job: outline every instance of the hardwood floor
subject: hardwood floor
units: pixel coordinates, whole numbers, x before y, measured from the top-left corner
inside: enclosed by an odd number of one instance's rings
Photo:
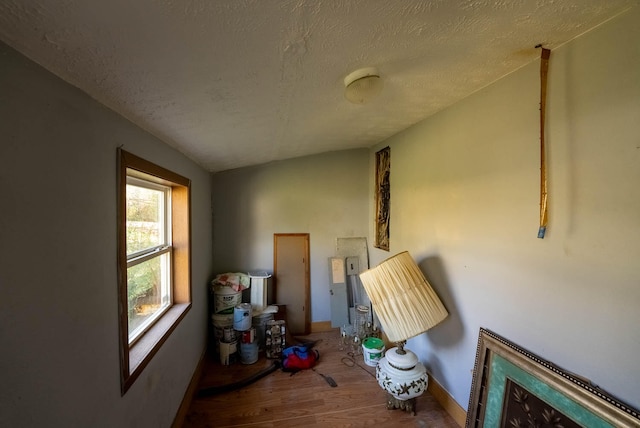
[[[203,394],[208,388],[219,389],[252,376],[272,366],[273,361],[266,359],[262,352],[256,364],[244,365],[239,362],[228,366],[223,366],[210,357],[206,358],[203,374],[199,383],[200,394],[196,393],[184,420],[183,427],[197,428],[202,427],[349,427],[373,425],[458,428],[456,422],[449,416],[428,392],[417,399],[415,416],[400,410],[387,410],[384,390],[379,387],[375,379],[375,369],[366,365],[362,356],[351,359],[347,353],[339,350],[339,337],[336,331],[305,335],[304,340],[317,340],[315,347],[320,353],[320,358],[313,370],[305,370],[292,374],[278,369],[246,386],[213,394]],[[338,386],[331,387],[322,375],[330,376]]]

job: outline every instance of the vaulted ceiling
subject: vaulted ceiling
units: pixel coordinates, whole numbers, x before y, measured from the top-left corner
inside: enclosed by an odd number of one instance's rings
[[[635,0],[199,0],[0,0],[0,39],[55,74],[179,150],[211,172],[330,151],[370,147],[471,94],[540,57],[537,44],[553,49],[639,3]],[[384,85],[382,92],[368,104],[350,104],[344,97],[344,76],[362,67],[377,67]]]

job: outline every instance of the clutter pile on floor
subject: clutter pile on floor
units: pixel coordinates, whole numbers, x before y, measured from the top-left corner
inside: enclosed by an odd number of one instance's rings
[[[317,372],[314,368],[320,357],[319,351],[313,347],[318,343],[314,341],[312,342],[301,342],[300,344],[291,346],[283,350],[281,359],[274,360],[271,366],[239,381],[224,385],[204,388],[198,391],[198,396],[202,397],[214,395],[235,390],[251,384],[280,368],[285,372],[290,372],[292,375],[302,370],[311,369],[325,379],[326,382],[332,387],[338,386],[334,379],[327,375]]]

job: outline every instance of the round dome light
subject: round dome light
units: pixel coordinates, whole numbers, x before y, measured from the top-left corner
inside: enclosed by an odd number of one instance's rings
[[[382,90],[383,84],[377,69],[373,67],[358,69],[346,76],[344,80],[345,88],[345,98],[349,101],[356,104],[364,104],[368,102],[372,99]]]

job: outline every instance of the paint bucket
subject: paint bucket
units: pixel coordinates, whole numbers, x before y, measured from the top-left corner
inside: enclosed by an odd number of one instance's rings
[[[219,342],[220,351],[219,352],[220,361],[222,365],[228,365],[232,364],[236,361],[237,355],[237,341],[227,343],[225,342]]]
[[[373,337],[369,337],[364,340],[362,345],[365,364],[372,367],[376,366],[378,362],[382,357],[385,349],[384,342],[380,339]]]
[[[237,340],[236,332],[233,327],[227,327],[223,328],[223,336],[221,340],[223,342],[229,343],[233,342]]]
[[[255,329],[256,333],[256,341],[258,344],[259,349],[263,350],[265,347],[265,333],[268,322],[274,319],[273,313],[263,313],[252,318],[252,325]]]
[[[234,290],[233,288],[225,286],[219,286],[215,287],[214,294],[214,313],[219,314],[233,314],[235,306],[241,303],[242,299],[242,293]]]
[[[214,335],[216,339],[221,340],[223,337],[223,329],[227,327],[233,327],[233,314],[213,314],[211,317],[214,330]]]
[[[234,311],[234,317],[233,326],[235,330],[240,331],[244,331],[248,330],[251,326],[251,313],[252,309],[251,304],[247,303],[242,303],[235,306]]]
[[[241,332],[240,337],[241,335],[241,343],[246,344],[254,343],[255,341],[255,328],[252,327],[247,330]]]
[[[254,364],[258,359],[258,345],[256,341],[252,343],[240,343],[240,360],[242,364]]]
[[[219,353],[219,342],[224,339],[224,328],[233,328],[233,314],[212,314],[211,318],[213,327],[213,339],[215,350],[216,355],[220,354]]]

